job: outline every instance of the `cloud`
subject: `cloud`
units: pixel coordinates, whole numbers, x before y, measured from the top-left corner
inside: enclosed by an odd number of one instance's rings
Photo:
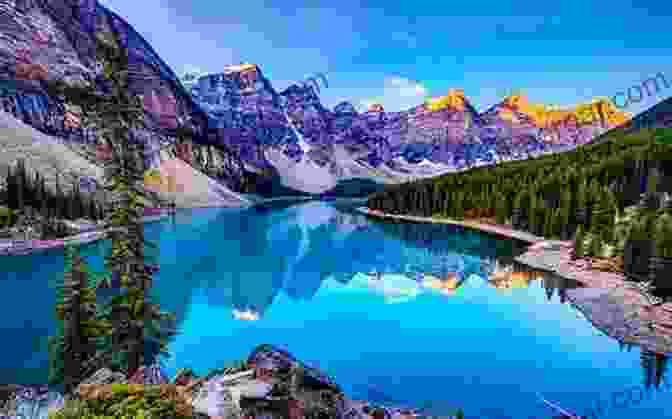
[[[408,109],[421,103],[428,94],[428,89],[420,83],[400,76],[389,76],[384,79],[382,93],[381,95],[359,100],[360,110],[365,110],[372,104],[377,103],[382,104],[386,111],[399,111]]]

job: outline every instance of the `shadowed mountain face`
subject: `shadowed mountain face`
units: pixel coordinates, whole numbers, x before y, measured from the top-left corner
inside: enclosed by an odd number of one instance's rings
[[[158,155],[159,146],[166,147],[201,168],[201,162],[215,162],[208,170],[234,190],[241,190],[245,171],[257,172],[257,176],[275,179],[280,187],[261,187],[281,193],[292,190],[313,193],[338,192],[341,182],[362,179],[381,184],[399,183],[413,177],[424,177],[507,159],[521,159],[540,152],[564,150],[589,141],[597,135],[626,121],[628,117],[605,101],[596,101],[565,110],[529,103],[524,96],[511,96],[481,114],[475,110],[461,89],[452,89],[445,95],[403,112],[387,112],[379,105],[359,114],[348,101],[329,109],[322,105],[313,85],[293,85],[278,93],[257,65],[245,64],[226,67],[222,73],[201,76],[191,75],[180,80],[136,31],[121,18],[93,0],[18,0],[0,4],[0,101],[4,110],[45,133],[79,142],[94,142],[95,133],[81,128],[76,112],[45,93],[44,80],[60,79],[73,83],[87,81],[98,83],[100,66],[95,57],[95,33],[117,33],[121,40],[119,47],[128,49],[131,68],[131,88],[143,96],[149,129],[147,139]],[[188,156],[174,146],[174,129],[182,124],[197,132],[195,143],[216,145],[215,158],[199,147],[189,148]],[[274,183],[258,178],[260,184]]]
[[[172,71],[158,56],[151,47],[134,29],[118,16],[93,0],[19,0],[0,3],[0,109],[46,134],[66,139],[71,143],[95,144],[95,130],[82,128],[81,119],[76,110],[68,107],[57,98],[49,96],[45,89],[45,81],[61,80],[71,84],[87,82],[102,87],[100,73],[101,66],[95,57],[95,35],[116,33],[121,41],[118,47],[128,50],[130,75],[129,84],[132,91],[143,96],[148,131],[140,134],[154,151],[153,163],[158,164],[159,146],[171,148],[175,154],[174,131],[180,124],[192,128],[197,132],[196,141],[202,143],[210,141],[207,136],[208,126],[206,114],[197,106]],[[215,158],[224,170],[223,176],[232,187],[242,176],[242,165],[236,154],[220,147]]]

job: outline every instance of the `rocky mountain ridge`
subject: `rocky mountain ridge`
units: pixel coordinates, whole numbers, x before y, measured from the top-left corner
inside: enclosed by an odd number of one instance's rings
[[[324,193],[346,180],[367,179],[382,183],[393,183],[505,160],[525,158],[539,153],[561,151],[589,142],[595,137],[629,120],[629,115],[618,111],[608,100],[600,99],[567,110],[531,103],[523,96],[509,96],[481,114],[472,106],[462,90],[450,89],[447,94],[405,111],[387,113],[381,105],[372,106],[365,112],[358,113],[350,102],[342,102],[330,110],[323,105],[314,86],[294,84],[280,92],[276,91],[259,66],[250,63],[228,67],[221,73],[189,76],[186,86],[195,100],[207,113],[212,126],[217,126],[228,146],[240,151],[241,159],[252,167],[270,169],[278,173],[286,186],[314,193]]]
[[[131,72],[131,88],[143,97],[148,128],[143,134],[154,152],[153,165],[158,166],[166,156],[177,156],[234,190],[269,194],[298,192],[320,194],[338,190],[341,183],[357,180],[388,184],[505,160],[525,158],[536,153],[561,151],[589,141],[597,135],[626,121],[628,116],[617,111],[605,101],[595,101],[572,110],[560,110],[529,103],[523,96],[511,96],[481,114],[470,104],[463,91],[454,88],[446,94],[403,112],[386,112],[380,105],[358,113],[351,103],[344,102],[331,109],[323,106],[314,85],[291,85],[281,92],[276,91],[259,66],[252,64],[231,65],[220,73],[200,76],[192,74],[180,80],[142,37],[119,16],[92,0],[1,0],[0,5],[0,102],[5,112],[47,134],[78,143],[94,145],[96,136],[93,130],[83,127],[77,112],[45,92],[45,80],[95,83],[100,66],[95,57],[95,32],[115,32],[121,40],[119,47],[128,49]],[[178,126],[194,131],[193,141],[180,145],[176,140]]]

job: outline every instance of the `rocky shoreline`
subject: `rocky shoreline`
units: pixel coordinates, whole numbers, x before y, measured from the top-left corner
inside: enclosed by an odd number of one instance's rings
[[[445,218],[423,217],[393,214],[388,214],[363,207],[358,207],[357,211],[369,216],[387,219],[395,219],[414,222],[441,223],[462,226],[505,237],[521,240],[531,244],[524,253],[516,257],[516,261],[535,269],[547,271],[564,278],[577,281],[586,287],[567,291],[568,300],[599,330],[623,343],[639,345],[644,349],[663,354],[672,354],[672,303],[655,304],[645,288],[627,280],[623,274],[592,269],[590,261],[586,259],[572,260],[570,254],[571,242],[550,240],[504,226],[474,222],[453,220]]]
[[[554,247],[532,246],[524,253],[516,258],[517,261],[534,268],[551,272],[559,276],[577,281],[587,287],[567,290],[567,298],[598,329],[624,343],[637,344],[643,348],[657,353],[672,354],[672,303],[656,304],[645,288],[629,281],[621,273],[598,271],[591,268],[591,262],[584,258],[572,260],[570,254],[571,245],[563,244]]]
[[[152,387],[158,387],[176,402],[184,417],[223,419],[299,419],[306,418],[363,419],[459,419],[459,414],[439,416],[427,414],[415,409],[398,406],[385,406],[370,402],[350,399],[332,378],[322,372],[303,363],[287,352],[271,345],[259,345],[250,355],[246,361],[237,366],[212,371],[206,377],[197,377],[188,370],[180,371],[171,384],[157,364],[140,368],[130,379],[119,373],[103,368],[81,383],[72,396],[65,397],[56,391],[51,391],[45,386],[13,386],[3,406],[0,399],[0,419],[16,417],[35,418],[46,417],[47,412],[63,411],[62,417],[70,418],[81,412],[68,405],[66,399],[88,402],[115,404],[113,394],[125,383],[135,399],[140,398]]]

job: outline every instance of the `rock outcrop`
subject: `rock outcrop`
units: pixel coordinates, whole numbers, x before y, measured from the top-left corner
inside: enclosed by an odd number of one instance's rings
[[[100,83],[100,63],[95,59],[95,33],[117,33],[122,43],[117,47],[126,49],[129,55],[130,89],[143,97],[147,130],[139,134],[154,152],[151,162],[159,164],[160,149],[176,155],[175,129],[179,126],[190,128],[197,134],[193,141],[198,144],[209,144],[216,148],[221,161],[218,169],[211,172],[232,189],[240,188],[244,176],[242,163],[236,153],[215,142],[209,142],[207,115],[195,103],[171,69],[163,62],[144,39],[120,17],[93,0],[2,0],[0,4],[0,109],[47,135],[65,140],[65,144],[95,145],[96,133],[92,128],[83,128],[76,109],[70,109],[63,102],[47,93],[45,81],[61,80],[67,83]],[[205,160],[202,155],[194,153],[189,160]]]
[[[291,354],[270,345],[261,345],[254,350],[242,368],[215,375],[202,382],[194,392],[193,404],[194,411],[214,417],[291,418],[315,417],[334,418],[368,418],[375,417],[400,419],[405,418],[416,418],[421,419],[427,417],[412,409],[386,407],[349,399],[332,379],[321,372],[295,359]],[[373,415],[374,411],[382,416]]]
[[[168,382],[158,365],[144,367],[129,379],[106,368],[101,369],[79,385],[72,396],[82,400],[107,400],[113,392],[112,384],[128,384],[128,392],[135,394],[145,386],[145,390],[155,387],[183,403],[187,403],[195,418],[275,418],[279,419],[312,417],[319,418],[352,419],[386,418],[395,419],[426,419],[430,417],[413,408],[386,406],[350,399],[333,379],[317,369],[303,363],[287,352],[271,345],[260,345],[251,354],[246,361],[237,366],[213,371],[205,377],[199,378],[192,373],[181,373],[172,384]],[[0,405],[0,414],[15,414],[23,412],[33,412],[29,417],[40,417],[48,411],[65,407],[63,395],[44,386],[13,386],[4,389],[8,402],[3,409]]]
[[[7,174],[7,165],[13,165],[18,160],[24,160],[29,173],[39,172],[45,179],[47,187],[55,191],[57,176],[63,190],[69,192],[77,181],[88,180],[100,185],[104,183],[103,169],[95,159],[87,155],[81,147],[75,147],[60,138],[44,134],[33,127],[17,120],[7,113],[0,111],[0,176]],[[167,178],[174,179],[173,185],[162,190],[157,190],[159,197],[174,203],[179,207],[192,207],[215,206],[234,207],[249,206],[249,201],[219,182],[203,173],[208,169],[197,170],[204,165],[195,162],[191,165],[182,160],[164,154],[159,160],[157,170]],[[98,199],[104,199],[101,188],[94,189]],[[198,151],[197,156],[205,154]]]

